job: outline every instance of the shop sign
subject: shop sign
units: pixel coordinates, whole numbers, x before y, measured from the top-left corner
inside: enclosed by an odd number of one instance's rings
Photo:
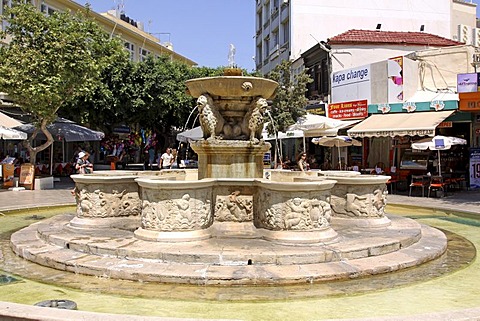
[[[449,121],[443,121],[445,122],[441,122],[437,127],[438,128],[452,128],[453,126],[453,122]]]
[[[369,100],[371,97],[371,65],[365,65],[339,71],[332,73],[331,82],[331,101],[335,103],[340,102],[362,100],[364,99]]]
[[[478,90],[479,81],[480,74],[478,73],[468,73],[466,74],[458,74],[457,77],[457,92],[460,93],[473,92],[477,92]]]
[[[480,188],[480,148],[471,148],[470,151],[470,189],[476,189]]]
[[[475,100],[469,99],[460,99],[459,110],[464,111],[480,111],[480,98]]]
[[[391,130],[383,130],[363,132],[355,132],[355,137],[363,138],[366,137],[381,137],[388,136],[392,137],[399,136],[434,136],[436,130],[432,129],[423,129],[401,130],[397,130],[393,129]]]
[[[366,118],[368,115],[368,107],[367,100],[358,100],[360,101],[355,101],[338,103],[328,104],[328,117],[335,119],[351,119]]]

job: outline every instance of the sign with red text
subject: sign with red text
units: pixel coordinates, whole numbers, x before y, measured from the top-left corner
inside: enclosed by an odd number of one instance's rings
[[[353,119],[366,118],[368,115],[368,107],[367,100],[361,100],[357,101],[328,104],[328,117],[335,119]]]

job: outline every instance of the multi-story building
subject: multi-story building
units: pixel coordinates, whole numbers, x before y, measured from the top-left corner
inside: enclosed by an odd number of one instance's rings
[[[144,31],[142,22],[136,21],[132,19],[119,10],[113,10],[106,13],[101,13],[91,12],[92,16],[104,30],[113,36],[117,36],[124,41],[125,48],[130,54],[132,61],[140,61],[146,58],[150,54],[156,56],[167,55],[176,60],[181,61],[191,66],[198,64],[188,58],[177,53],[173,50],[173,46],[169,43],[163,43],[155,36]],[[37,9],[48,15],[56,11],[67,12],[76,12],[85,10],[85,7],[71,0],[24,0],[30,2],[37,7]],[[2,0],[0,8],[0,14],[3,14],[3,7],[11,5],[12,0]],[[0,21],[1,29],[5,28],[5,21]]]
[[[480,45],[480,29],[476,27],[476,5],[470,0],[387,0],[380,1],[370,0],[354,1],[350,0],[256,0],[256,69],[265,75],[284,59],[296,60],[307,50],[316,44],[352,29],[357,29],[391,31],[421,31],[469,44]]]

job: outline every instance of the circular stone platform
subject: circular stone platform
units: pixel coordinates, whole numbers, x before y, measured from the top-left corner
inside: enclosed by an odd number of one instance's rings
[[[204,285],[233,285],[238,284],[253,285],[290,284],[354,278],[395,271],[418,265],[439,257],[447,249],[447,238],[442,232],[407,218],[390,216],[392,225],[382,228],[361,228],[332,223],[332,227],[338,232],[338,238],[331,243],[310,245],[285,245],[273,243],[253,235],[223,238],[224,231],[215,232],[215,226],[211,227],[213,238],[192,242],[172,243],[152,242],[136,239],[132,231],[116,229],[79,229],[70,227],[69,222],[74,216],[65,214],[34,224],[13,234],[11,238],[11,247],[17,255],[36,263],[61,270],[90,275],[131,280]]]

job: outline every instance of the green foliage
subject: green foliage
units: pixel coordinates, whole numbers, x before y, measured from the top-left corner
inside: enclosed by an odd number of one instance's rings
[[[31,115],[38,130],[44,132],[48,139],[46,145],[31,151],[37,152],[49,146],[53,140],[45,127],[56,119],[58,110],[79,96],[90,96],[102,86],[100,79],[104,69],[127,58],[127,54],[123,49],[123,45],[118,40],[110,38],[93,20],[88,17],[89,9],[84,13],[75,14],[56,12],[50,16],[46,16],[30,4],[17,4],[6,10],[3,18],[7,23],[4,33],[0,33],[1,38],[6,39],[8,44],[0,48],[0,91],[6,92],[23,110]]]
[[[266,77],[278,82],[279,86],[276,91],[276,95],[273,101],[270,112],[275,121],[276,131],[285,131],[288,127],[296,122],[299,117],[300,117],[306,114],[305,107],[308,101],[305,95],[307,91],[307,85],[313,81],[308,74],[304,71],[300,74],[294,77],[292,75],[292,61],[285,60],[280,64],[275,67],[275,69]],[[275,132],[270,122],[268,129],[271,134]]]

